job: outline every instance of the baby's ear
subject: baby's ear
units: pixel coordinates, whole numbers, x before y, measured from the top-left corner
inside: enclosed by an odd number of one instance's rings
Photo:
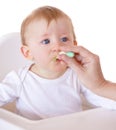
[[[75,39],[74,44],[74,45],[78,45],[77,41]]]
[[[33,57],[30,50],[28,46],[23,45],[22,47],[21,45],[21,51],[23,55],[26,59],[32,60],[33,58]]]

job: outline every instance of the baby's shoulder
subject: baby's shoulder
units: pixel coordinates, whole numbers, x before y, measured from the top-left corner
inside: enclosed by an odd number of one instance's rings
[[[26,65],[20,68],[17,72],[17,73],[21,80],[23,80],[27,74],[31,66],[31,64],[27,64],[29,65]]]

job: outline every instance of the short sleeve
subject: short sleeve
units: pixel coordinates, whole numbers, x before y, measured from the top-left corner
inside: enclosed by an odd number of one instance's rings
[[[21,90],[19,89],[21,89],[20,84],[20,79],[15,71],[13,71],[9,73],[0,84],[0,106],[1,106],[9,102],[11,102],[17,98],[18,98],[19,94]]]

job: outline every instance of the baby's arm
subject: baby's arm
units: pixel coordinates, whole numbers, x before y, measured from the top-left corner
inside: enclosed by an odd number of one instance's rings
[[[20,90],[19,91],[20,87],[19,88],[20,81],[18,75],[17,76],[16,72],[13,71],[9,73],[0,84],[0,106],[2,106],[8,103],[13,101],[18,97]]]

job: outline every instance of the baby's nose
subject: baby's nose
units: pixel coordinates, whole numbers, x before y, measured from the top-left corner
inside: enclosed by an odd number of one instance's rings
[[[60,47],[62,46],[61,43],[55,43],[53,47],[53,51],[60,51]]]

